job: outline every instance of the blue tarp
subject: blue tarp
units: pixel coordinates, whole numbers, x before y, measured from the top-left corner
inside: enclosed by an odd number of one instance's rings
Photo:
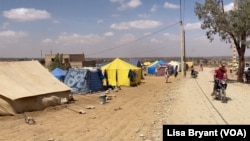
[[[71,88],[71,92],[74,93],[81,93],[85,94],[89,92],[90,91],[89,84],[89,71],[87,70],[83,70],[79,69],[79,70],[71,68],[68,72],[65,78],[64,83],[70,87]]]
[[[70,68],[65,78],[64,83],[70,87],[71,89],[71,93],[79,93],[86,94],[91,92],[95,92],[104,90],[102,79],[104,78],[100,69],[99,70],[89,69],[76,69]]]
[[[149,66],[147,68],[147,73],[150,74],[156,74],[156,68],[160,66],[167,66],[166,62],[162,61],[164,60],[159,60],[157,61],[156,61]]]
[[[58,80],[63,81],[64,81],[64,79],[67,73],[67,70],[64,70],[59,68],[55,68],[55,69],[51,71],[52,75],[54,75]]]
[[[104,90],[103,82],[104,76],[102,73],[103,72],[99,69],[89,69],[90,73],[90,79],[89,83],[90,89],[92,92],[95,92]]]
[[[128,61],[131,65],[132,64],[140,68],[142,68],[142,65],[140,61],[136,59],[131,59]]]

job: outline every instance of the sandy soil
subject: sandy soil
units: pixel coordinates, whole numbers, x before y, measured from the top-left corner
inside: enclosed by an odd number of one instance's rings
[[[172,75],[169,80],[170,83],[165,83],[164,77],[146,76],[140,85],[136,87],[122,87],[118,92],[112,91],[107,95],[113,99],[107,101],[104,105],[99,103],[99,95],[105,92],[83,95],[74,95],[75,102],[69,104],[46,108],[45,110],[25,113],[28,116],[32,117],[36,120],[36,124],[30,125],[25,123],[23,115],[7,116],[0,117],[0,141],[66,141],[70,140],[79,141],[129,141],[127,140],[139,141],[143,140],[150,141],[162,141],[162,124],[250,124],[250,111],[249,107],[250,93],[249,84],[242,84],[234,81],[235,77],[230,75],[230,79],[227,91],[228,103],[223,103],[214,99],[210,96],[213,84],[212,81],[212,74],[213,68],[204,68],[204,71],[200,71],[197,79],[190,78],[189,71],[184,79],[180,75],[175,79]],[[82,110],[86,114],[78,114]],[[91,106],[93,109],[86,109]]]

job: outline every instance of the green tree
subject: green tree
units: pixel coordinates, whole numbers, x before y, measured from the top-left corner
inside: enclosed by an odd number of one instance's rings
[[[57,53],[54,59],[54,61],[53,61],[49,64],[48,69],[51,71],[56,68],[57,68],[57,67],[62,69],[66,69],[66,67],[64,63],[63,62],[63,54],[61,54]]]
[[[214,35],[218,35],[220,37],[221,41],[223,41],[227,43],[233,43],[235,44],[239,59],[239,63],[237,81],[239,82],[243,82],[244,67],[245,61],[245,50],[249,47],[250,25],[250,0],[241,0],[237,3],[236,4],[235,9],[227,12],[225,12],[223,7],[221,6],[220,5],[220,0],[205,0],[204,4],[203,4],[196,2],[194,11],[200,21],[202,21],[201,28],[201,29],[206,30],[206,35],[209,40],[212,41],[214,40]]]

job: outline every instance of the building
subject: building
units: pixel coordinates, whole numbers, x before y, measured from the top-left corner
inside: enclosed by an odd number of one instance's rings
[[[73,68],[81,68],[83,67],[83,63],[85,60],[85,55],[83,54],[63,54],[63,62],[64,64],[68,64]],[[53,62],[57,54],[45,54],[45,66],[48,67],[51,62]]]

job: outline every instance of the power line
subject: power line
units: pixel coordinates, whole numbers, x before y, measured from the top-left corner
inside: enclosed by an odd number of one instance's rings
[[[163,28],[150,34],[149,34],[137,39],[130,42],[125,43],[111,48],[103,50],[90,54],[86,55],[87,56],[94,55],[105,52],[115,49],[117,49],[126,45],[131,44],[137,42],[146,38],[154,35],[167,29],[180,23],[178,22],[180,21],[177,22],[173,24]]]

